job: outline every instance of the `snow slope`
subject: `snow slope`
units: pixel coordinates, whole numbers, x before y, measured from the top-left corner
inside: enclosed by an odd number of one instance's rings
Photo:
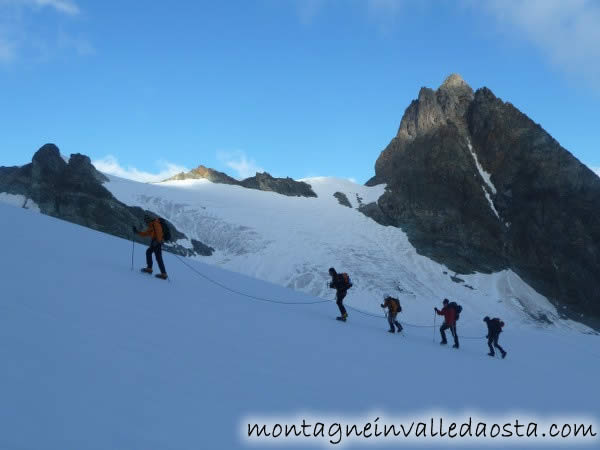
[[[504,414],[515,410],[540,415],[571,415],[596,418],[600,415],[597,382],[600,372],[599,337],[564,328],[537,329],[509,321],[501,342],[510,353],[506,360],[490,359],[483,340],[464,340],[459,352],[432,342],[432,328],[407,328],[405,336],[387,334],[384,320],[353,313],[345,325],[334,320],[335,305],[329,302],[310,305],[285,305],[258,301],[229,292],[203,278],[198,273],[239,291],[289,302],[317,302],[315,297],[189,259],[186,266],[172,254],[164,255],[172,282],[164,282],[130,270],[132,243],[14,206],[0,205],[0,217],[15,235],[4,241],[0,268],[2,292],[0,299],[0,449],[29,449],[221,449],[246,448],[240,436],[245,416],[293,415],[308,411],[317,416],[365,416],[374,411],[403,416],[436,409],[454,413],[473,409],[485,414]],[[468,331],[482,335],[484,324],[477,320]],[[143,262],[142,247],[135,247],[136,270]],[[430,316],[434,300],[418,305]],[[180,195],[200,195],[192,187]],[[201,202],[217,201],[206,192]],[[217,218],[215,202],[210,210]],[[308,215],[311,205],[303,205]],[[265,196],[265,202],[278,202]]]
[[[323,177],[306,179],[319,198],[288,197],[278,194],[200,180],[173,181],[155,184],[144,184],[109,176],[111,181],[104,185],[124,203],[149,209],[166,217],[189,236],[211,246],[218,251],[211,257],[199,257],[202,261],[314,295],[333,298],[333,292],[327,288],[327,269],[331,266],[350,274],[354,285],[347,298],[349,304],[374,313],[381,313],[379,307],[383,293],[397,296],[405,306],[407,321],[431,324],[431,306],[446,297],[459,301],[465,309],[465,317],[476,318],[476,327],[485,315],[502,317],[514,324],[576,328],[586,332],[587,328],[570,321],[559,320],[559,314],[551,304],[510,271],[488,275],[478,274],[456,278],[445,267],[417,254],[404,232],[398,228],[381,226],[357,210],[358,205],[376,201],[384,193],[385,185],[366,187],[347,180]],[[336,191],[345,193],[354,208],[340,205],[333,195]]]

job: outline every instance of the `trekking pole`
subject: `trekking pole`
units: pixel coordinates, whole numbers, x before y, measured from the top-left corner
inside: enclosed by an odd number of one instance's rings
[[[131,267],[131,271],[133,271],[134,263],[134,253],[135,245],[134,236],[132,232],[132,246]]]
[[[434,324],[433,329],[432,342],[435,343],[435,337],[436,321],[436,313],[434,309]]]

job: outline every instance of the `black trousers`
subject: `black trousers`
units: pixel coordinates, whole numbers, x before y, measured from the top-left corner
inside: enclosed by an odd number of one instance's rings
[[[154,252],[156,259],[157,263],[162,274],[166,274],[166,272],[162,256],[162,243],[153,240],[150,245],[146,252],[146,259],[148,268],[152,268],[153,264],[152,255]]]
[[[343,304],[343,300],[348,292],[345,290],[337,290],[336,293],[336,303],[339,309],[342,316],[343,316],[347,314],[346,310]]]
[[[445,322],[444,323],[440,328],[440,331],[442,339],[442,342],[447,342],[445,332],[445,330],[450,329],[451,332],[454,339],[454,342],[457,347],[459,344],[456,328],[456,324],[452,325],[450,325]]]
[[[497,334],[489,335],[488,340],[488,344],[490,351],[491,354],[495,354],[494,349],[494,347],[500,350],[500,351],[503,355],[505,352],[503,348],[498,344],[499,334],[498,332]]]
[[[398,328],[398,331],[402,331],[402,329],[403,329],[401,325],[396,319],[398,312],[394,313],[388,312],[387,319],[388,317],[388,322],[390,326],[390,331],[394,331],[395,330],[394,325]]]

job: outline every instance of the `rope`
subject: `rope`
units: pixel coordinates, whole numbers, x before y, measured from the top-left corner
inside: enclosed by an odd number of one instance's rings
[[[307,305],[325,303],[330,301],[328,300],[321,300],[309,302],[292,302],[276,300],[258,296],[248,294],[231,288],[203,274],[196,269],[190,265],[177,255],[173,254],[179,261],[195,273],[211,283],[218,286],[223,289],[232,293],[246,297],[255,300],[267,302],[272,303],[290,305]]]
[[[293,302],[277,300],[272,299],[248,294],[231,288],[207,276],[200,272],[176,254],[173,254],[180,262],[195,273],[211,283],[229,292],[255,300],[272,303],[288,305],[307,305],[327,303],[331,301],[325,299],[308,302]],[[346,304],[347,308],[362,315],[379,319],[384,318],[386,316],[366,312]],[[415,328],[436,328],[432,325],[420,325],[408,323],[409,322],[399,321],[403,326],[407,326]],[[482,339],[486,336],[477,337],[469,336],[458,336],[462,339]]]
[[[374,314],[359,310],[349,305],[345,305],[347,308],[360,314],[371,317],[378,318],[385,318],[385,316],[379,315]]]

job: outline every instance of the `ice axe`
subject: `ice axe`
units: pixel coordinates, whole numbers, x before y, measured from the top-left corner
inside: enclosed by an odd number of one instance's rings
[[[432,342],[436,343],[435,342],[435,338],[436,322],[436,317],[437,315],[435,309],[434,310],[434,322],[433,329]]]

